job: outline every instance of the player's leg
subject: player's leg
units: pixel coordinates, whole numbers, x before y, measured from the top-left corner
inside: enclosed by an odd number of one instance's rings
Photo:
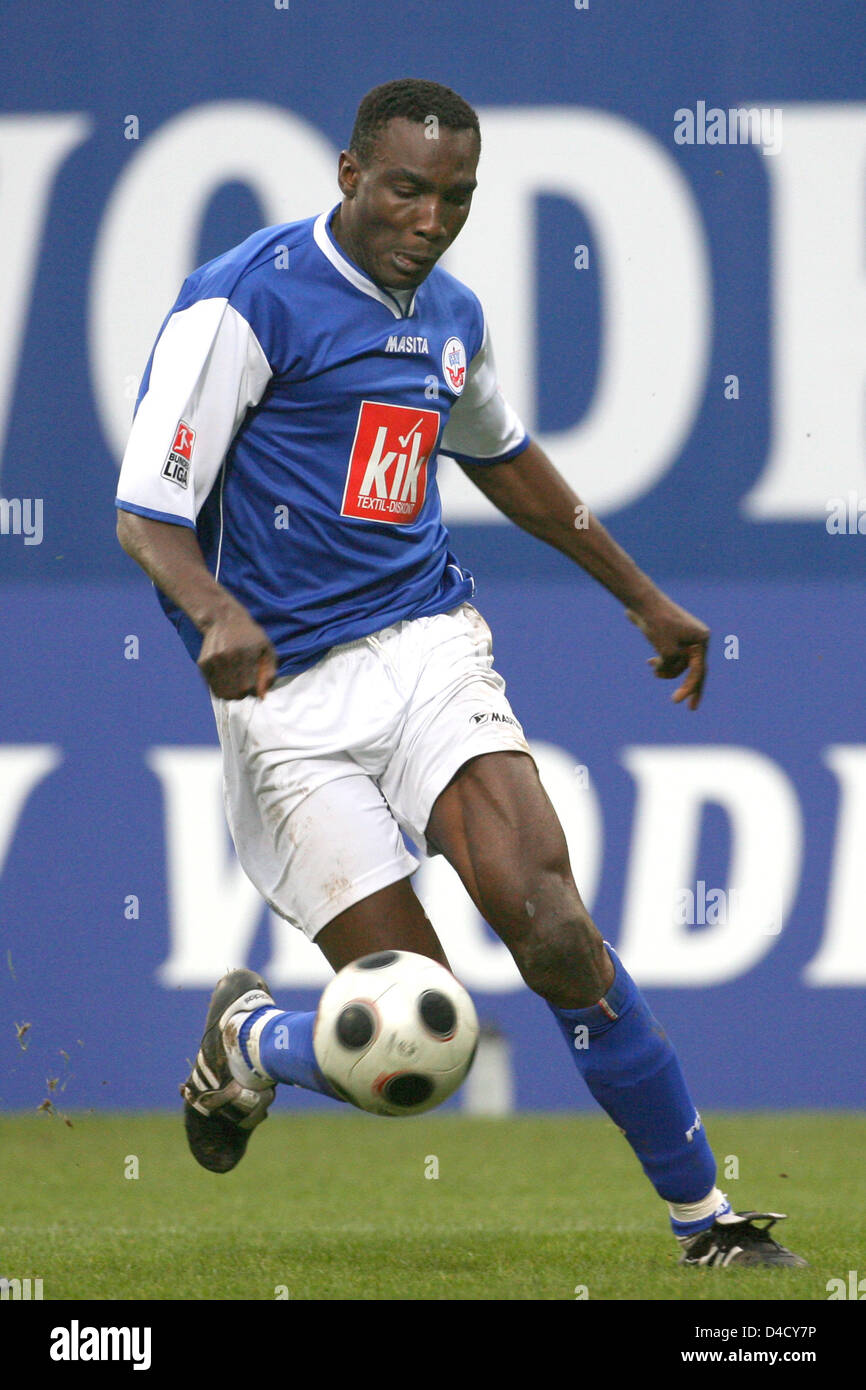
[[[456,869],[481,913],[509,948],[526,983],[550,1005],[569,1046],[570,1053],[594,1096],[624,1131],[660,1195],[679,1205],[707,1202],[706,1218],[714,1217],[715,1164],[671,1046],[615,954],[607,949],[575,886],[562,829],[530,756],[505,750],[476,757],[463,766],[434,803],[426,835]]]
[[[535,762],[527,752],[499,750],[468,758],[434,803],[425,833],[431,850],[442,853],[457,871],[474,902],[510,950],[527,985],[552,1005],[571,1010],[596,1004],[613,982],[614,968],[601,935],[582,902],[571,871],[564,835],[558,817],[540,782]]]
[[[427,956],[450,968],[444,951],[437,935],[411,885],[410,879],[406,877],[372,894],[339,913],[316,934],[315,942],[335,971],[364,955],[388,949],[408,951]]]
[[[191,1075],[181,1089],[188,1142],[195,1159],[210,1171],[224,1173],[234,1168],[245,1153],[252,1130],[265,1119],[278,1083],[297,1085],[340,1100],[319,1069],[312,1042],[316,1011],[288,1011],[279,1009],[264,980],[252,971],[240,969],[228,973],[217,985],[208,1010],[204,1034]],[[343,910],[318,932],[324,954],[336,971],[360,956],[387,948],[415,951],[448,965],[442,946],[405,877]]]
[[[230,727],[221,727],[227,764],[227,810],[234,841],[243,867],[271,907],[318,944],[334,969],[385,947],[423,953],[447,965],[443,949],[408,881],[418,862],[405,848],[397,825],[375,781],[345,755],[313,759],[285,759],[260,713],[255,731],[244,725],[244,710],[229,711]],[[265,1118],[277,1083],[299,1086],[340,1100],[318,1067],[313,1042],[316,1012],[279,1009],[262,977],[240,969],[220,980],[211,1003],[196,1066],[184,1086],[186,1135],[196,1161],[213,1171],[226,1172],[242,1158],[251,1129]],[[232,726],[239,725],[244,757],[232,757]]]
[[[715,1163],[673,1049],[615,952],[607,948],[576,890],[561,826],[542,787],[527,742],[505,696],[504,683],[493,668],[491,633],[482,616],[468,604],[420,624],[406,643],[405,665],[414,664],[415,691],[400,749],[381,785],[398,819],[417,843],[450,859],[480,911],[508,945],[527,983],[548,1002],[576,1065],[592,1093],[626,1135],[659,1194],[669,1202],[677,1235],[707,1243],[697,1255],[708,1262],[799,1262],[757,1228],[721,1234],[716,1218],[724,1215],[727,1201],[715,1186]],[[745,1256],[734,1244],[738,1239],[750,1247]]]
[[[504,750],[480,755],[464,764],[435,801],[426,830],[427,843],[442,852],[457,871],[481,913],[508,946],[527,984],[549,1004],[575,1063],[594,1097],[626,1136],[658,1194],[668,1203],[672,1227],[684,1248],[684,1259],[696,1263],[802,1263],[747,1218],[738,1217],[717,1187],[715,1161],[672,1045],[614,951],[605,945],[574,885],[564,835],[529,755]]]
[[[381,785],[397,817],[429,851],[442,853],[456,870],[477,907],[510,950],[526,983],[551,1005],[574,1059],[593,1093],[626,1133],[660,1194],[682,1207],[705,1201],[710,1221],[714,1213],[715,1165],[671,1047],[614,954],[609,952],[577,892],[560,823],[542,786],[525,738],[505,696],[504,683],[492,667],[492,640],[486,622],[471,605],[420,624],[394,646],[397,675],[416,690],[400,749]]]
[[[445,952],[406,876],[350,905],[315,932],[315,942],[335,971],[361,957],[383,950],[404,950],[427,956],[449,967]],[[271,1000],[240,1018],[237,1036],[238,1049],[230,1058],[234,1076],[253,1088],[279,1082],[300,1086],[339,1099],[317,1065],[313,1044],[316,1011],[282,1011]]]

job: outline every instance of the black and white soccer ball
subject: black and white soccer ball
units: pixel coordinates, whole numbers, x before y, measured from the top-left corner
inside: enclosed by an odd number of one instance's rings
[[[422,955],[390,949],[362,957],[339,971],[322,993],[315,1023],[313,1045],[319,1067],[336,1092],[363,1110],[386,1116],[410,1116],[430,1110],[449,1097],[463,1081],[471,1066],[478,1038],[478,1020],[469,993],[445,967]]]

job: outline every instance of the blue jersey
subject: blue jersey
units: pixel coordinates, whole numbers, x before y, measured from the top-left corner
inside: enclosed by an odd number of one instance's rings
[[[265,630],[276,650],[280,675],[304,670],[331,648],[405,619],[446,611],[472,596],[475,582],[450,550],[436,483],[437,453],[481,465],[513,457],[528,445],[527,432],[499,389],[481,305],[469,289],[437,266],[415,292],[391,291],[374,283],[346,256],[329,231],[335,208],[320,217],[265,229],[189,275],[160,332],[143,378],[119,481],[118,508],[195,529],[209,570]],[[187,616],[159,595],[194,659],[199,655],[202,637]]]

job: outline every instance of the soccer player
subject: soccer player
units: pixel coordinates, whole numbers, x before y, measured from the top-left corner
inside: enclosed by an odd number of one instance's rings
[[[269,905],[316,942],[335,971],[366,954],[401,948],[448,962],[409,881],[419,863],[403,843],[401,830],[427,855],[445,855],[483,916],[508,946],[527,985],[547,1002],[589,1090],[624,1133],[661,1198],[688,1264],[803,1264],[768,1235],[777,1213],[734,1213],[716,1184],[716,1165],[673,1048],[580,900],[561,828],[493,662],[491,631],[473,604],[474,580],[450,550],[436,484],[437,454],[449,454],[504,515],[573,559],[618,598],[653,646],[655,675],[684,680],[672,698],[696,710],[704,682],[708,629],[659,590],[590,515],[576,528],[578,499],[527,432],[499,388],[484,311],[473,293],[436,264],[466,222],[475,188],[481,137],[476,112],[448,87],[415,79],[389,82],[365,95],[337,172],[342,201],[319,217],[264,229],[190,275],[163,325],[144,375],[117,491],[119,541],[156,584],[161,602],[209,685],[222,750],[227,815],[240,862]],[[311,1046],[315,1014],[280,1011],[258,974],[235,969],[216,985],[194,1070],[182,1088],[187,1139],[198,1163],[218,1173],[235,1167],[282,1081],[332,1095]]]

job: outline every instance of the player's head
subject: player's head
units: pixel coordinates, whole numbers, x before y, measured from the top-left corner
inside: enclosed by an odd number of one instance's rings
[[[334,229],[339,240],[368,275],[380,284],[409,289],[421,283],[460,231],[469,213],[480,146],[478,115],[457,93],[437,83],[418,79],[401,79],[373,88],[360,102],[348,149],[341,154],[338,179],[344,198]]]

